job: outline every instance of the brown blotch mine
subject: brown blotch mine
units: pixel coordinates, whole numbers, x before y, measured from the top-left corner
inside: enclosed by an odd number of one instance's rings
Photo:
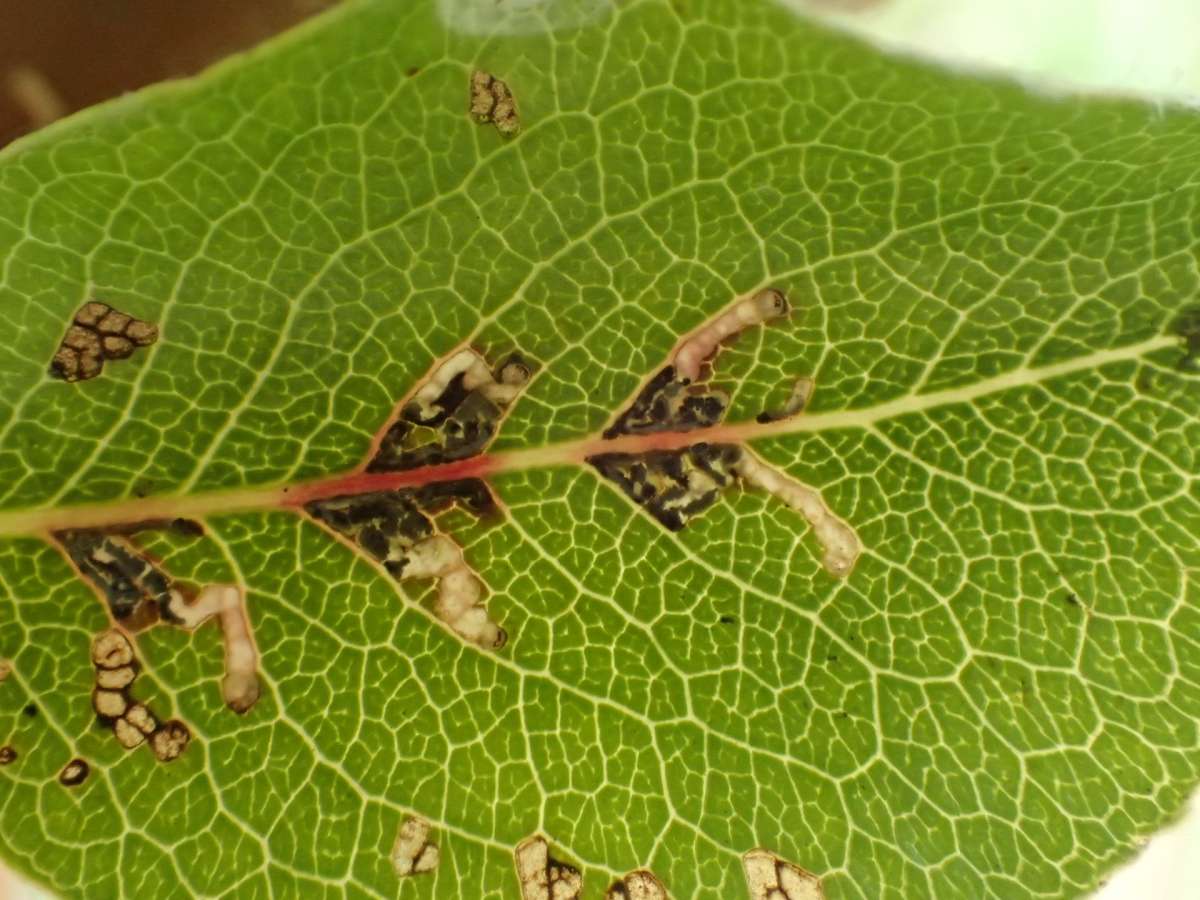
[[[63,786],[73,787],[83,783],[87,778],[90,772],[90,767],[86,761],[76,757],[66,764],[59,774],[58,779]]]
[[[598,454],[586,458],[588,462],[669,530],[678,532],[692,519],[716,503],[724,489],[734,482],[735,468],[744,453],[738,445],[698,443],[680,450],[651,451],[639,454],[617,453]]]
[[[69,382],[86,380],[99,376],[106,360],[126,359],[137,349],[154,343],[158,336],[158,327],[116,310],[104,303],[91,300],[77,311],[51,362],[50,371],[52,375]]]
[[[612,884],[608,889],[605,895],[605,900],[668,900],[666,889],[654,874],[644,869],[632,872]]]
[[[729,395],[723,391],[679,377],[674,366],[669,365],[657,373],[646,385],[627,409],[602,435],[606,440],[620,436],[670,431],[685,431],[715,426],[722,421],[729,403]]]
[[[440,859],[440,854],[437,845],[429,841],[430,826],[428,822],[416,816],[408,816],[398,830],[397,837],[392,849],[391,858],[394,870],[399,877],[404,877],[431,872],[436,868]]]
[[[480,124],[493,124],[501,134],[507,137],[517,134],[521,128],[519,116],[511,90],[505,82],[488,73],[477,70],[470,75],[470,112],[473,119]]]
[[[95,670],[95,685],[92,695],[93,708],[100,722],[111,728],[118,743],[126,750],[133,750],[148,741],[156,757],[163,762],[174,760],[182,753],[191,738],[187,726],[175,719],[162,724],[146,706],[132,697],[131,690],[137,674],[137,662],[130,640],[120,631],[114,629],[97,635],[93,641],[91,655]]]
[[[540,835],[534,835],[522,841],[516,848],[514,854],[516,870],[521,890],[522,900],[579,900],[583,889],[582,876],[579,869],[552,856],[546,839]]]
[[[169,762],[179,757],[187,747],[191,737],[189,729],[181,722],[177,720],[172,720],[163,724],[150,738],[151,747],[157,759],[162,762]]]
[[[765,849],[757,848],[743,855],[744,872],[751,900],[824,900],[823,886],[819,877]]]
[[[469,458],[482,453],[495,436],[504,413],[532,376],[530,366],[517,354],[511,354],[493,370],[473,350],[459,352],[444,362],[422,385],[384,434],[377,452],[367,465],[368,472],[397,471]]]
[[[113,616],[127,629],[136,630],[157,621],[160,610],[168,606],[172,594],[177,592],[169,578],[137,550],[124,535],[92,529],[55,531],[53,536],[65,550],[82,575],[101,592]]]
[[[112,630],[101,633],[93,641],[91,651],[92,662],[97,668],[106,669],[117,669],[130,666],[134,659],[133,649],[127,637],[119,631]]]
[[[12,746],[7,745],[0,747],[0,765],[8,765],[15,761],[18,757],[17,751]]]

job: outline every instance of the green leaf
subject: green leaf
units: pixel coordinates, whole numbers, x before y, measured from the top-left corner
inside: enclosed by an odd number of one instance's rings
[[[1200,384],[1195,373],[1200,118],[1124,100],[1043,97],[885,57],[762,0],[519,3],[359,1],[191,81],[164,85],[78,115],[0,153],[0,313],[11,349],[0,361],[0,655],[12,663],[0,686],[0,739],[18,755],[0,769],[0,849],[6,859],[67,896],[518,896],[513,848],[540,831],[554,856],[582,869],[588,898],[631,869],[651,869],[677,899],[745,896],[741,855],[760,845],[821,876],[828,898],[1080,896],[1174,813],[1200,778]],[[442,357],[467,341],[490,360],[519,350],[536,370],[482,463],[504,514],[481,520],[456,507],[436,516],[488,588],[487,610],[510,634],[502,650],[477,649],[436,620],[430,582],[401,583],[315,522],[288,493],[327,489],[370,456],[374,435]],[[734,489],[680,532],[668,532],[584,462],[605,426],[669,358],[677,340],[741,297],[773,284],[798,307],[787,320],[744,332],[716,357],[714,382],[732,392],[728,432],[793,479],[813,485],[865,548],[848,579],[830,577],[804,519],[760,491]],[[49,531],[203,518],[205,537],[167,530],[138,533],[143,550],[180,582],[244,584],[260,658],[261,700],[242,716],[223,705],[221,630],[153,627],[138,634],[136,698],[191,729],[192,744],[171,764],[123,748],[93,714],[90,642],[109,618]],[[47,374],[72,315],[91,298],[159,326],[159,340],[74,385]],[[511,87],[522,124],[513,138],[468,116],[471,71],[491,72]],[[389,855],[408,815],[428,821],[441,856],[434,873],[397,877]],[[802,376],[817,384],[804,414],[757,426]],[[91,766],[82,785],[62,786],[58,773],[76,756]]]

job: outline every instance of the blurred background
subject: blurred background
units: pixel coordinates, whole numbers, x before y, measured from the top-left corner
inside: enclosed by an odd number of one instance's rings
[[[334,5],[332,0],[85,0],[0,0],[0,145],[71,112],[156,81],[192,74],[225,55],[250,47],[321,9]]]
[[[900,52],[938,59],[958,67],[1008,73],[1039,91],[1097,91],[1144,95],[1163,103],[1200,104],[1200,0],[779,0],[807,15],[815,16]],[[156,81],[191,74],[226,55],[251,46],[335,2],[327,0],[0,0],[0,145],[78,109]],[[1115,874],[1094,900],[1197,900],[1200,896],[1200,804],[1193,802],[1189,816],[1156,837],[1133,863]],[[48,896],[0,867],[0,898],[31,900]]]

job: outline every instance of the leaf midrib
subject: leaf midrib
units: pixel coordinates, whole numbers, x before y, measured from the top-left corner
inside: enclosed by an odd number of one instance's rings
[[[971,384],[918,395],[908,395],[864,408],[799,415],[770,423],[748,422],[693,430],[624,436],[606,441],[597,435],[543,446],[484,454],[467,460],[387,473],[354,472],[294,483],[96,502],[0,511],[0,537],[39,536],[66,528],[96,528],[148,521],[199,519],[214,515],[276,509],[295,509],[314,499],[383,490],[560,465],[582,465],[588,456],[603,452],[637,453],[657,449],[676,449],[701,442],[744,443],[793,434],[852,429],[871,429],[881,421],[951,405],[969,403],[991,394],[1041,384],[1049,380],[1116,363],[1134,361],[1156,351],[1179,345],[1177,337],[1161,335],[1140,342],[1103,350],[1041,367],[1023,366]]]

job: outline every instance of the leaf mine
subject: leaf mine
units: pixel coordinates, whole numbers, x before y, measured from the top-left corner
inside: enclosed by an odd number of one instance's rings
[[[391,854],[391,860],[397,876],[402,877],[432,872],[441,860],[438,847],[429,841],[430,826],[428,822],[416,816],[407,816],[400,827]]]
[[[120,631],[113,628],[94,637],[91,650],[91,657],[95,671],[95,681],[92,696],[93,709],[101,722],[111,727],[119,744],[127,750],[135,749],[148,741],[156,757],[161,761],[169,761],[178,757],[190,739],[190,732],[181,722],[171,721],[162,724],[146,706],[133,698],[131,691],[139,668],[130,640]]]
[[[739,302],[701,327],[685,340],[675,353],[674,364],[678,377],[688,382],[699,380],[701,367],[707,359],[715,353],[720,343],[736,335],[747,328],[789,314],[789,305],[783,293],[774,289],[767,289]]]
[[[813,874],[781,858],[767,850],[759,848],[747,852],[742,859],[751,900],[824,900],[824,894],[820,879]]]
[[[191,737],[189,729],[181,722],[177,720],[169,720],[150,736],[150,745],[157,759],[161,762],[169,762],[179,757],[189,744]]]
[[[157,326],[121,312],[102,302],[90,301],[78,310],[51,362],[51,374],[68,382],[86,380],[99,376],[105,361],[128,358],[138,347],[150,346],[158,339]]]
[[[433,517],[453,504],[481,517],[495,511],[496,503],[487,485],[476,477],[435,482],[417,487],[343,495],[309,502],[304,507],[311,516],[379,562],[395,580],[435,579],[436,585],[435,615],[461,638],[484,649],[499,649],[507,642],[506,632],[490,619],[483,602],[484,583],[468,566],[459,547],[448,536],[437,533]],[[474,350],[463,349],[442,362],[418,387],[383,434],[376,451],[365,467],[368,473],[396,472],[468,459],[482,453],[495,436],[507,410],[530,378],[530,368],[517,354],[508,357],[492,370]]]
[[[743,450],[734,467],[735,472],[747,486],[759,488],[776,497],[807,520],[823,550],[823,566],[834,576],[843,577],[850,573],[861,550],[859,539],[853,529],[829,510],[819,492],[813,488],[789,477],[760,461],[748,450]]]
[[[551,856],[547,840],[540,835],[532,835],[518,844],[514,853],[516,870],[521,890],[522,900],[579,900],[582,894],[582,876],[578,869]]]
[[[739,446],[728,444],[710,444],[701,442],[680,450],[649,451],[640,453],[617,453],[593,455],[588,461],[665,527],[672,531],[679,531],[693,518],[714,504],[724,489],[733,483],[737,467],[743,452]]]
[[[55,537],[83,577],[99,591],[114,618],[123,628],[136,631],[161,621],[192,631],[214,617],[221,628],[225,652],[225,675],[222,682],[223,700],[234,712],[245,713],[257,702],[260,690],[257,673],[258,656],[245,603],[244,591],[232,585],[207,585],[193,598],[141,552],[126,535],[92,529],[57,532]],[[97,661],[97,666],[108,670],[97,683],[98,690],[108,691],[118,677],[119,666],[103,666]],[[116,698],[101,694],[99,701],[109,709],[115,708]],[[98,708],[97,712],[113,720],[121,718]],[[123,728],[125,738],[131,741],[136,737],[127,728]],[[109,632],[108,641],[113,642],[112,634],[124,639],[120,632]]]
[[[151,624],[157,617],[159,610],[169,605],[171,592],[176,590],[166,575],[140,553],[127,537],[98,530],[87,529],[58,532],[54,535],[83,577],[98,589],[113,617],[127,627],[135,629]]]
[[[764,490],[806,518],[823,550],[822,563],[831,576],[847,577],[862,549],[855,531],[829,509],[818,491],[764,464],[747,449],[737,444],[699,442],[680,449],[651,449],[639,452],[596,453],[586,460],[668,530],[677,531],[714,504],[724,490],[738,480],[745,486]],[[723,343],[747,328],[786,315],[789,307],[783,293],[770,288],[734,304],[679,343],[668,365],[657,373],[604,433],[605,440],[667,432],[683,432],[720,425],[729,405],[728,395],[707,385],[701,376],[710,371],[708,362]],[[799,379],[781,413],[760,414],[759,422],[798,415],[807,403],[814,383],[808,379]]]
[[[807,378],[799,378],[794,384],[792,391],[784,405],[776,411],[765,410],[757,415],[756,421],[761,424],[785,420],[801,413],[806,406],[814,388],[814,380]]]
[[[638,870],[628,874],[610,886],[605,895],[605,900],[669,900],[669,896],[665,888],[655,875],[646,870]]]
[[[529,366],[517,355],[508,356],[493,372],[473,350],[464,349],[443,362],[419,387],[384,434],[375,454],[365,467],[368,472],[399,471],[470,458],[481,453],[494,438],[505,413],[530,378]]]
[[[497,130],[506,137],[511,137],[519,132],[521,124],[512,93],[507,84],[489,73],[477,70],[470,74],[470,115],[479,124],[494,124]]]
[[[239,713],[246,713],[259,698],[260,690],[257,672],[258,653],[254,642],[243,590],[236,586],[212,584],[204,587],[192,602],[186,603],[179,591],[170,594],[162,611],[163,619],[193,631],[212,618],[216,618],[222,631],[225,655],[225,675],[222,681],[222,695],[227,706]]]
[[[65,787],[74,787],[83,783],[90,774],[90,768],[87,762],[80,758],[74,758],[68,762],[60,772],[57,780]]]

